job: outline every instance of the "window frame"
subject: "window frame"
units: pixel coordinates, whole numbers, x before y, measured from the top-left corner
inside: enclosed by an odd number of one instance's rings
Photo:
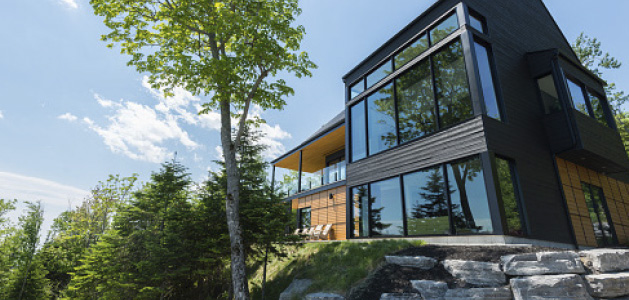
[[[484,35],[489,35],[487,23],[487,18],[473,9],[468,6],[469,26],[471,28],[475,30],[475,31]],[[473,18],[480,23],[481,27],[482,30],[480,30],[474,26],[472,22],[472,18]]]
[[[568,73],[564,71],[565,85],[571,106],[572,109],[577,111],[599,122],[598,118],[594,115],[594,109],[591,102],[590,95],[592,94],[598,98],[603,110],[604,116],[605,124],[600,124],[610,128],[615,129],[612,123],[613,117],[610,117],[611,107],[610,107],[606,96],[601,96],[601,94],[588,86],[584,82],[580,80],[575,76]],[[571,81],[572,82],[580,87],[582,93],[585,100],[586,106],[588,113],[586,114],[582,112],[575,107],[573,98],[572,93],[569,86]]]

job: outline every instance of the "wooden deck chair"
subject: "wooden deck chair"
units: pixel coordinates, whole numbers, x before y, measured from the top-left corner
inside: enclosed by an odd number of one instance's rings
[[[312,234],[311,239],[319,239],[319,235],[320,236],[323,229],[323,225],[317,225],[315,228],[314,232]]]
[[[306,239],[310,239],[312,236],[314,232],[315,228],[316,227],[309,227],[311,228],[307,228],[301,233],[306,236],[305,237]]]
[[[327,224],[324,228],[320,235],[319,239],[329,239],[330,233],[331,230],[333,225],[331,224]]]
[[[300,234],[302,230],[299,228],[298,228],[294,231],[293,235],[299,235]]]

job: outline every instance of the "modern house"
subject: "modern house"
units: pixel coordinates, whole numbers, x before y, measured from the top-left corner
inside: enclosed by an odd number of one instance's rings
[[[584,67],[541,0],[440,0],[342,77],[346,85],[345,110],[296,148],[273,161],[275,186],[283,192],[297,214],[297,225],[304,227],[333,223],[332,240],[395,237],[413,237],[449,243],[531,243],[572,247],[595,247],[629,243],[629,161],[605,95],[604,82]]]

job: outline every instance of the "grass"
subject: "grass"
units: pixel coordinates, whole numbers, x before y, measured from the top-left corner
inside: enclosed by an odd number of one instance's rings
[[[344,295],[379,265],[384,261],[384,256],[403,249],[423,245],[422,241],[384,240],[363,243],[351,242],[317,243],[306,244],[297,248],[287,248],[288,258],[280,259],[274,257],[270,258],[267,272],[266,299],[278,299],[281,292],[285,290],[294,279],[313,279],[313,284],[307,292],[331,292]],[[253,300],[261,300],[262,265],[251,275],[250,284]]]

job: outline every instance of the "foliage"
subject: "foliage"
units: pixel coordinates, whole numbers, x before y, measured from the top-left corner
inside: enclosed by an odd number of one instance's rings
[[[307,278],[313,280],[313,284],[307,292],[322,291],[345,294],[378,266],[382,263],[385,255],[407,248],[421,245],[424,242],[418,241],[413,242],[402,240],[386,240],[365,243],[343,242],[306,244],[304,247],[291,249],[287,258],[273,258],[269,268],[269,280],[266,299],[278,299],[281,292],[296,278]],[[253,298],[258,299],[261,291],[262,267],[253,274],[250,280]]]

